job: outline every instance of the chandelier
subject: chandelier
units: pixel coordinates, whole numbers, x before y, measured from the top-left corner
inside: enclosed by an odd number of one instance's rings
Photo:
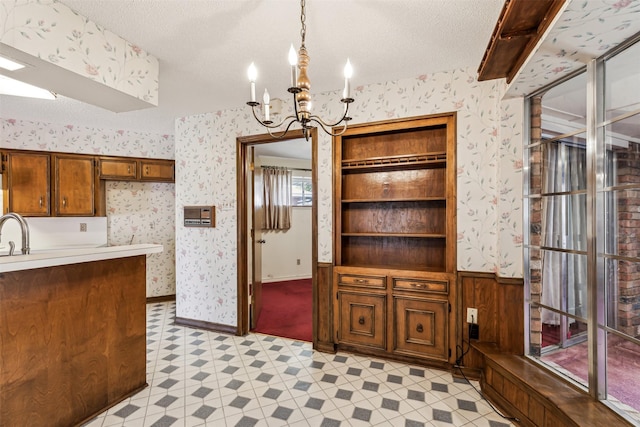
[[[306,141],[309,137],[310,130],[314,128],[314,124],[319,125],[321,129],[329,135],[336,136],[340,135],[346,131],[348,122],[352,119],[348,115],[349,106],[354,100],[350,95],[350,80],[352,73],[352,67],[348,59],[344,69],[345,84],[340,102],[344,104],[343,115],[336,123],[328,123],[316,115],[311,114],[310,80],[307,74],[307,69],[309,62],[309,56],[305,47],[306,27],[305,0],[301,0],[301,44],[297,55],[292,44],[289,53],[289,62],[291,66],[291,81],[290,86],[287,90],[293,97],[294,114],[286,117],[276,125],[270,118],[270,95],[265,87],[263,99],[263,108],[264,120],[258,117],[255,109],[261,104],[256,101],[256,92],[255,85],[257,77],[257,70],[253,62],[249,67],[248,74],[250,85],[251,98],[247,103],[252,109],[253,116],[262,126],[266,127],[270,135],[275,138],[281,138],[285,136],[294,123],[299,123]],[[273,133],[272,129],[281,129],[284,125],[284,131]],[[342,125],[335,134],[332,128]]]

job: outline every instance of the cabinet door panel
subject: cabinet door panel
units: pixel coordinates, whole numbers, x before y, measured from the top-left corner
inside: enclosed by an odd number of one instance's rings
[[[339,318],[339,338],[340,342],[362,345],[383,349],[386,349],[386,295],[375,295],[344,291],[338,292]]]
[[[448,301],[442,300],[433,300],[404,297],[394,297],[394,352],[425,358],[448,361]]]
[[[100,159],[100,179],[123,180],[133,180],[137,179],[137,164],[136,160],[112,159]]]
[[[50,158],[48,154],[12,153],[7,155],[7,180],[6,187],[8,191],[8,204],[5,208],[6,212],[16,212],[24,216],[50,216]]]
[[[140,163],[141,168],[140,175],[140,180],[163,181],[174,181],[174,163],[171,161],[163,161],[157,160],[151,161],[141,160]]]
[[[94,171],[93,158],[69,156],[55,156],[56,178],[56,214],[59,216],[94,216]]]

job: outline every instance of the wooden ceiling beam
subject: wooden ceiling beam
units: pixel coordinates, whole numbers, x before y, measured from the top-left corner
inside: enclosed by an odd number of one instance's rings
[[[478,70],[478,80],[482,81],[506,77],[508,84],[512,80],[564,4],[566,0],[506,0]]]

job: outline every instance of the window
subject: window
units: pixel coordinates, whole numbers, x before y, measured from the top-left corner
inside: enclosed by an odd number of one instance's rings
[[[294,175],[292,181],[292,202],[293,206],[312,206],[312,182],[310,176],[298,176]]]
[[[525,196],[528,230],[525,240],[525,282],[527,289],[528,339],[526,343],[526,354],[580,386],[635,423],[640,423],[640,390],[635,383],[640,376],[640,72],[637,59],[640,55],[640,42],[590,63],[585,71],[530,98],[530,140],[525,150],[528,161],[528,172]]]

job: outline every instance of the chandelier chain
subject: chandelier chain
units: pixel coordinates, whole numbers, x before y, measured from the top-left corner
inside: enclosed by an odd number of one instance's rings
[[[306,16],[305,10],[306,8],[306,2],[305,0],[301,0],[301,33],[300,31],[301,37],[301,46],[303,47],[305,46],[306,30],[306,22],[305,24]]]

